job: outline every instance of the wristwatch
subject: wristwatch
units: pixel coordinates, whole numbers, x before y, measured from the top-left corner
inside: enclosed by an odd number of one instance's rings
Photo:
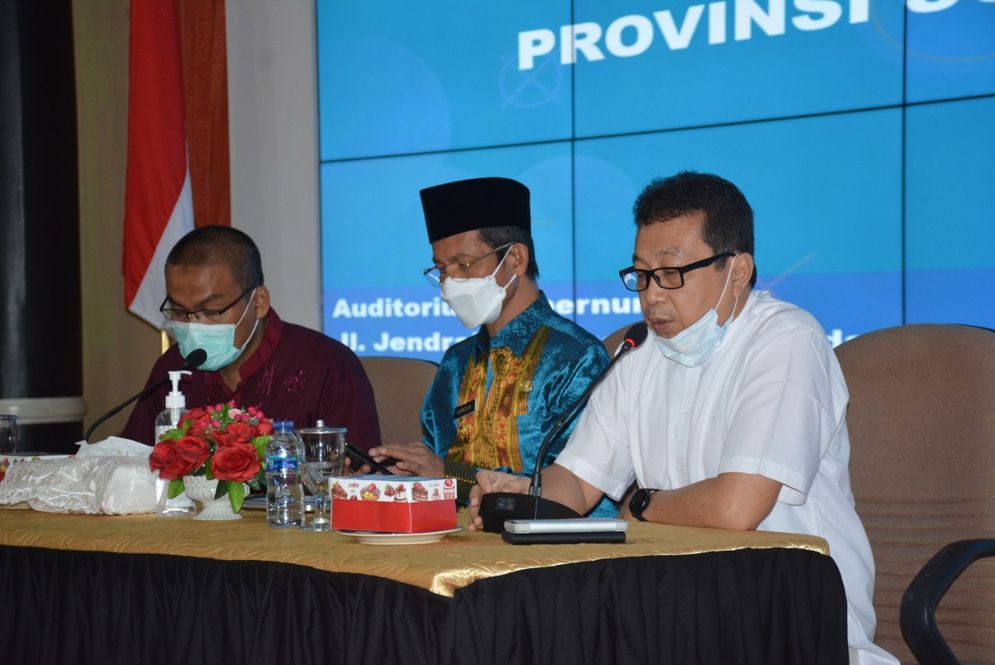
[[[643,513],[650,504],[652,494],[659,490],[646,488],[639,488],[632,496],[629,503],[630,514],[640,521],[645,521]]]

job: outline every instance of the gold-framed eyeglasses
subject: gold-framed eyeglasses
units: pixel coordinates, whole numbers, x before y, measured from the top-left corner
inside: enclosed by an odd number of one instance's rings
[[[168,295],[160,306],[159,311],[169,319],[173,321],[184,322],[194,321],[200,323],[220,323],[225,313],[237,304],[258,287],[251,287],[246,289],[233,301],[221,309],[210,309],[188,310],[173,306],[170,302]]]
[[[423,270],[422,274],[431,285],[440,286],[446,279],[463,280],[470,278],[470,272],[473,266],[485,258],[503,251],[511,247],[516,242],[509,242],[475,258],[448,263],[442,267],[432,266]]]

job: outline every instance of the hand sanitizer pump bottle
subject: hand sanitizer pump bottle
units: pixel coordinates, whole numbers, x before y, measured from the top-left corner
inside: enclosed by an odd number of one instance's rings
[[[159,413],[155,421],[155,429],[156,443],[160,436],[167,431],[176,427],[181,417],[186,411],[185,397],[179,389],[179,383],[183,374],[188,375],[192,373],[186,370],[168,371],[169,379],[172,384],[172,390],[168,393],[165,403],[165,409]]]
[[[176,427],[186,410],[185,396],[179,389],[179,383],[183,375],[188,375],[192,372],[185,370],[167,372],[173,388],[166,397],[165,409],[156,417],[154,429],[157,443],[162,434]],[[169,481],[163,480],[157,480],[156,486],[158,498],[156,511],[157,515],[169,517],[180,517],[191,516],[195,509],[194,503],[183,492],[170,500],[167,490]]]

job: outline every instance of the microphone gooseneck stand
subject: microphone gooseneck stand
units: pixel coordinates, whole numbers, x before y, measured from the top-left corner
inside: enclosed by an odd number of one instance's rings
[[[133,402],[140,400],[157,390],[162,386],[169,382],[169,377],[167,372],[167,376],[151,384],[144,389],[113,408],[99,418],[88,428],[83,437],[83,441],[88,442],[90,437],[97,427],[114,415]],[[204,363],[207,358],[206,352],[202,349],[194,349],[185,359],[183,366],[179,369],[182,371],[195,369]]]
[[[479,513],[483,521],[484,531],[498,533],[504,531],[504,521],[511,519],[566,519],[582,517],[576,511],[558,502],[543,498],[541,473],[546,455],[551,445],[563,432],[577,413],[586,403],[590,395],[622,357],[645,340],[648,334],[646,323],[640,322],[627,329],[623,344],[603,372],[581,395],[557,421],[544,439],[537,455],[530,483],[528,494],[501,492],[485,494],[482,498]]]

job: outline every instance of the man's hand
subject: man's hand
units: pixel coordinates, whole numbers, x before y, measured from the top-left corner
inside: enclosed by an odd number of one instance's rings
[[[343,461],[343,469],[342,474],[343,476],[358,475],[366,475],[372,473],[372,469],[367,463],[354,470],[352,468],[352,462],[350,457],[346,455]]]
[[[391,444],[372,448],[368,453],[379,462],[391,457],[397,460],[396,465],[388,468],[391,472],[400,475],[412,475],[434,477],[440,477],[444,476],[443,465],[443,460],[421,442],[400,444]]]
[[[506,492],[524,494],[528,493],[530,478],[496,471],[480,470],[477,474],[477,484],[471,490],[469,500],[469,509],[470,519],[467,528],[472,531],[483,529],[483,521],[478,514],[482,496],[487,493]]]

